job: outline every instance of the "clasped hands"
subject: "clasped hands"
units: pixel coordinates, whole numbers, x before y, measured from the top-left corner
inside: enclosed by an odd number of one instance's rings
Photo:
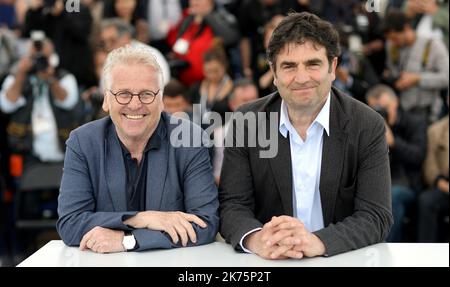
[[[244,240],[244,247],[263,258],[268,259],[281,259],[292,258],[299,259],[305,257],[310,257],[319,256],[325,254],[326,249],[322,241],[314,234],[308,231],[302,222],[296,218],[288,216],[281,216],[277,217],[272,217],[271,221],[265,224],[262,229],[247,236]]]
[[[195,223],[202,228],[206,228],[206,223],[195,215],[177,211],[172,212],[150,211],[139,212],[139,213],[123,222],[127,225],[137,229],[146,229],[162,231],[166,232],[171,238],[175,245],[181,240],[182,246],[186,246],[189,240],[193,243],[197,242],[196,234],[191,223]],[[98,253],[109,253],[126,251],[122,244],[124,235],[124,231],[120,230],[114,230],[98,226],[96,226],[84,235],[80,243],[80,250],[85,250],[89,249]]]

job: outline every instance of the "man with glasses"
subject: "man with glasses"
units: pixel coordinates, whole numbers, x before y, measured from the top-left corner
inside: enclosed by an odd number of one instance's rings
[[[173,131],[186,130],[201,133],[200,128],[186,121],[180,120],[173,124],[169,115],[163,112],[163,76],[160,67],[152,53],[146,46],[127,46],[112,51],[109,55],[103,69],[104,110],[109,113],[109,117],[89,123],[72,132],[67,143],[67,149],[59,199],[57,229],[64,242],[70,246],[79,246],[81,250],[90,250],[101,253],[168,248],[206,244],[213,241],[218,229],[218,201],[207,148],[198,146],[174,148],[169,140]]]

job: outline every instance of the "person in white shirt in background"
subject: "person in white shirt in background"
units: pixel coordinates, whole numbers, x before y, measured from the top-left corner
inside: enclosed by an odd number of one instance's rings
[[[77,127],[76,116],[72,113],[78,101],[78,92],[77,81],[72,74],[58,69],[58,57],[55,53],[52,42],[41,34],[35,34],[37,38],[33,39],[29,54],[21,59],[16,67],[15,72],[7,76],[0,91],[0,110],[6,114],[11,114],[11,120],[8,127],[8,138],[10,146],[13,152],[25,154],[25,168],[29,162],[62,162],[64,158],[64,143],[71,129]],[[67,116],[71,114],[73,117]]]

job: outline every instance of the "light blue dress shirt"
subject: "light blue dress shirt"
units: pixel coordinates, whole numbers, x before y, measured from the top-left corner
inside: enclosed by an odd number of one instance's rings
[[[324,130],[329,136],[330,94],[328,97],[324,105],[314,121],[308,128],[305,141],[300,136],[290,122],[286,105],[283,100],[281,106],[280,125],[279,130],[282,135],[287,138],[289,134],[291,154],[292,174],[293,181],[292,183],[293,205],[293,215],[303,222],[308,231],[313,232],[324,228],[321,200],[319,187],[320,183],[320,178],[322,157],[323,137]]]
[[[325,103],[318,115],[307,130],[306,141],[303,140],[290,122],[286,102],[282,101],[279,127],[279,131],[286,139],[289,135],[291,154],[292,174],[293,216],[302,221],[309,232],[313,232],[324,228],[321,198],[319,189],[322,157],[323,137],[324,130],[329,137],[330,99],[330,93]],[[243,243],[244,238],[251,233],[261,228],[250,231],[243,236],[240,242],[242,249],[246,252],[251,253],[248,249],[244,248]]]

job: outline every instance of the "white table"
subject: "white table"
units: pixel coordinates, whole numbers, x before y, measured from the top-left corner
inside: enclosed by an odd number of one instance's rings
[[[202,246],[167,250],[154,250],[143,252],[137,252],[106,254],[97,254],[90,251],[79,251],[76,247],[66,247],[62,241],[50,241],[49,243],[18,265],[18,267],[35,267],[39,266],[64,267],[80,266],[103,267],[107,266],[150,267],[269,267],[335,267],[339,266],[364,267],[378,266],[383,267],[431,266],[436,267],[449,267],[449,243],[433,244],[405,243],[382,243],[370,246],[357,250],[327,258],[322,257],[297,260],[292,259],[279,261],[265,260],[253,254],[244,254],[235,252],[230,245],[222,242],[215,242],[211,244]]]

